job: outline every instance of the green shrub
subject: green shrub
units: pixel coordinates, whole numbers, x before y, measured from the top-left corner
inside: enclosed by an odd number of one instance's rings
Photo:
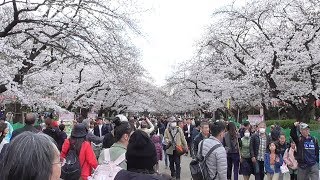
[[[288,120],[268,120],[267,119],[266,124],[269,128],[272,125],[276,124],[283,128],[284,129],[290,128],[289,129],[293,126],[293,125],[295,121],[296,120],[290,119],[286,119]],[[311,131],[318,130],[320,129],[320,123],[317,121],[312,120],[307,124],[311,127],[310,128]]]
[[[316,124],[308,124],[309,126],[311,131],[319,131],[320,127],[320,124],[318,123]]]
[[[295,121],[296,120],[268,120],[267,119],[266,124],[269,128],[271,125],[275,125],[276,124],[283,128],[283,129],[290,128],[292,127]]]

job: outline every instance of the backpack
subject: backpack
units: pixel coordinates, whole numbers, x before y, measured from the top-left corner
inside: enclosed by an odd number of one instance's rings
[[[196,159],[191,161],[189,166],[190,168],[191,175],[193,180],[206,180],[210,179],[209,171],[207,166],[206,161],[210,154],[212,154],[213,151],[222,146],[220,143],[212,147],[205,156],[204,158],[202,155],[203,143],[204,141],[201,142],[200,150],[199,154],[201,155],[201,158],[196,158]],[[218,172],[216,172],[215,177],[214,176],[213,180],[217,177]]]
[[[81,168],[79,159],[75,149],[75,145],[74,144],[72,148],[71,146],[66,157],[66,161],[64,165],[61,168],[61,178],[65,180],[78,180],[81,176]]]
[[[110,153],[110,149],[105,149],[103,153],[104,153],[105,160],[104,160],[103,164],[99,165],[94,172],[89,178],[88,176],[88,180],[113,180],[119,171],[123,169],[118,165],[121,163],[125,160],[125,153],[124,153],[118,157],[115,161],[111,161]]]
[[[102,148],[102,143],[98,144],[96,144],[92,142],[91,141],[91,146],[97,159],[99,158]]]

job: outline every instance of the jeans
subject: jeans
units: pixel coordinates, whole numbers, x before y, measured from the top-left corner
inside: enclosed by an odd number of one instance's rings
[[[171,177],[177,177],[175,178],[180,179],[181,166],[180,165],[181,161],[180,156],[177,155],[175,149],[173,152],[173,155],[167,155],[169,156],[170,168],[171,173]]]
[[[297,175],[297,179],[300,180],[309,180],[310,177],[310,180],[319,180],[319,174],[318,163],[317,163],[311,167],[307,167],[304,169],[303,169],[299,167],[298,168]]]
[[[264,161],[256,161],[256,163],[259,163],[255,165],[258,166],[259,170],[258,173],[255,173],[255,180],[264,180],[264,174],[265,176],[264,169]]]
[[[234,176],[234,180],[238,180],[239,170],[240,157],[239,153],[228,153],[227,156],[227,179],[231,179],[232,173],[232,166],[233,168]]]
[[[164,149],[164,156],[165,166],[168,167],[168,155]]]

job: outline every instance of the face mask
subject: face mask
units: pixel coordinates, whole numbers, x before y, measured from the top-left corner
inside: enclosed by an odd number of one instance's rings
[[[262,135],[263,134],[265,133],[265,128],[260,128],[259,131]]]
[[[174,122],[169,125],[173,128],[174,128],[178,125],[176,124],[178,123]]]
[[[245,137],[250,137],[250,133],[244,133]]]

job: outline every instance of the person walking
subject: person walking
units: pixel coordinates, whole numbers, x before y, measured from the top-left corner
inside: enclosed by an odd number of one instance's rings
[[[239,135],[237,132],[237,130],[235,124],[232,122],[230,122],[227,127],[227,132],[226,132],[223,140],[223,144],[226,149],[227,155],[227,165],[228,163],[227,178],[229,180],[231,180],[232,172],[234,172],[234,180],[238,180],[239,166],[240,161],[240,157],[239,140],[238,142]]]
[[[131,136],[129,142],[126,154],[127,166],[127,170],[123,170],[119,171],[115,177],[115,180],[167,180],[171,179],[170,176],[167,176],[157,173],[154,168],[157,162],[156,148],[149,137],[149,135],[145,132],[140,130],[136,130]]]
[[[60,124],[59,127],[60,133],[59,131],[59,136],[57,144],[58,146],[59,151],[63,150],[62,149],[62,146],[65,140],[66,138],[67,140],[67,135],[65,131],[65,126],[64,124]]]
[[[25,120],[25,126],[21,128],[17,129],[12,132],[12,135],[11,140],[18,135],[26,131],[29,131],[34,133],[38,133],[41,131],[37,129],[34,126],[34,125],[36,121],[36,115],[33,113],[28,113],[27,115],[26,113]]]
[[[132,127],[128,120],[124,115],[120,114],[118,115],[117,115],[113,121],[114,127],[114,129],[110,132],[105,135],[103,139],[103,140],[102,144],[103,142],[102,148],[106,149],[111,147],[116,141],[117,143],[117,140],[116,140],[114,132],[116,127],[121,125],[123,121],[124,122],[128,122],[129,123],[131,128],[132,128],[133,131],[134,127]]]
[[[193,157],[192,150],[191,152],[192,138],[192,132],[194,127],[195,126],[191,124],[191,120],[189,117],[187,120],[186,118],[186,123],[183,127],[184,135],[186,139],[188,146],[189,151],[190,149],[190,156]],[[187,156],[187,153],[186,154]]]
[[[264,178],[265,173],[264,170],[264,159],[266,151],[267,151],[268,145],[271,141],[271,137],[266,134],[266,126],[265,122],[260,122],[258,125],[257,132],[251,136],[250,145],[250,154],[254,167],[255,180],[263,180]]]
[[[170,166],[171,176],[176,178],[178,180],[180,179],[181,167],[181,156],[177,151],[176,147],[178,146],[187,150],[188,148],[186,140],[184,136],[183,130],[178,126],[177,127],[177,122],[175,118],[171,117],[169,121],[170,121],[170,127],[165,130],[165,134],[164,136],[167,146],[166,154],[167,153],[169,157]]]
[[[70,149],[71,149],[75,150],[77,155],[78,155],[81,169],[81,176],[82,180],[86,180],[89,178],[87,177],[91,175],[92,170],[96,168],[98,165],[97,160],[94,153],[92,148],[90,142],[86,141],[87,130],[84,124],[80,123],[76,124],[72,130],[70,138],[65,140],[64,145],[63,143],[61,154],[61,158],[65,159]]]
[[[297,180],[297,173],[298,163],[296,159],[295,158],[294,154],[296,151],[296,145],[295,143],[291,138],[290,143],[290,147],[287,149],[286,150],[283,157],[284,161],[288,167],[290,175],[290,180]]]
[[[96,120],[97,125],[94,128],[94,135],[100,137],[106,136],[104,135],[110,132],[108,127],[107,125],[103,123],[103,121],[101,117],[98,117]]]
[[[319,172],[318,168],[319,160],[319,147],[318,140],[310,135],[310,128],[307,123],[303,123],[295,122],[293,127],[291,128],[290,135],[296,145],[297,151],[296,155],[296,159],[298,163],[297,178],[299,180],[318,180],[319,178]],[[298,128],[300,132],[300,136],[299,137],[297,133]]]
[[[277,151],[283,158],[284,156],[284,154],[287,149],[288,146],[286,140],[285,134],[282,132],[280,132],[279,138],[276,143]],[[284,176],[284,174],[280,172],[279,179],[279,180],[283,180]]]
[[[242,174],[244,179],[245,180],[249,180],[252,173],[253,174],[254,174],[253,169],[253,164],[250,157],[250,140],[251,136],[250,131],[251,130],[247,129],[246,130],[244,133],[244,137],[242,137],[240,143],[239,142],[240,150],[240,167],[239,174]]]
[[[217,145],[221,145],[221,146],[217,148],[209,155],[207,161],[206,159],[206,164],[209,171],[210,179],[221,180],[226,180],[227,178],[227,162],[226,151],[222,143],[224,137],[225,131],[225,124],[222,122],[216,122],[211,125],[210,131],[211,129],[211,135],[209,138],[205,139],[201,142],[200,143],[198,149],[200,149],[200,146],[204,146],[202,148],[202,153],[201,155],[199,150],[198,153],[198,158],[201,159],[201,157],[205,157],[210,150],[212,148]]]
[[[270,180],[279,180],[280,172],[281,174],[280,167],[283,163],[283,160],[281,154],[278,153],[276,148],[276,144],[275,142],[271,142],[268,147],[268,151],[265,153],[264,164],[265,170],[267,174],[267,179]]]
[[[140,129],[145,132],[150,136],[150,135],[155,129],[155,127],[151,121],[146,117],[147,118],[141,118],[140,121],[140,126],[137,128]]]
[[[60,138],[60,129],[53,126],[53,121],[51,117],[47,117],[45,121],[46,128],[43,131],[41,131],[54,139],[58,146],[57,146],[59,149],[59,145],[58,143],[62,141],[63,144],[63,142]]]
[[[109,148],[110,160],[113,161],[117,160],[120,156],[126,153],[130,137],[131,134],[133,129],[128,121],[122,122],[118,121],[117,123],[119,123],[114,129],[114,137],[116,142]],[[105,151],[108,149],[103,149],[105,150],[102,150],[98,160],[99,164],[103,164],[107,159],[109,157],[105,157]],[[123,160],[119,165],[121,168],[126,169],[127,169],[127,164],[125,160]]]
[[[210,130],[209,123],[207,122],[202,122],[200,126],[200,132],[194,139],[192,145],[193,143],[193,149],[195,157],[198,153],[198,147],[200,142],[204,139],[209,138],[210,134]]]
[[[151,138],[153,143],[154,143],[156,151],[157,157],[157,161],[155,169],[157,173],[158,171],[159,173],[159,161],[162,160],[162,144],[161,146],[162,141],[160,136],[156,134],[154,134]]]

